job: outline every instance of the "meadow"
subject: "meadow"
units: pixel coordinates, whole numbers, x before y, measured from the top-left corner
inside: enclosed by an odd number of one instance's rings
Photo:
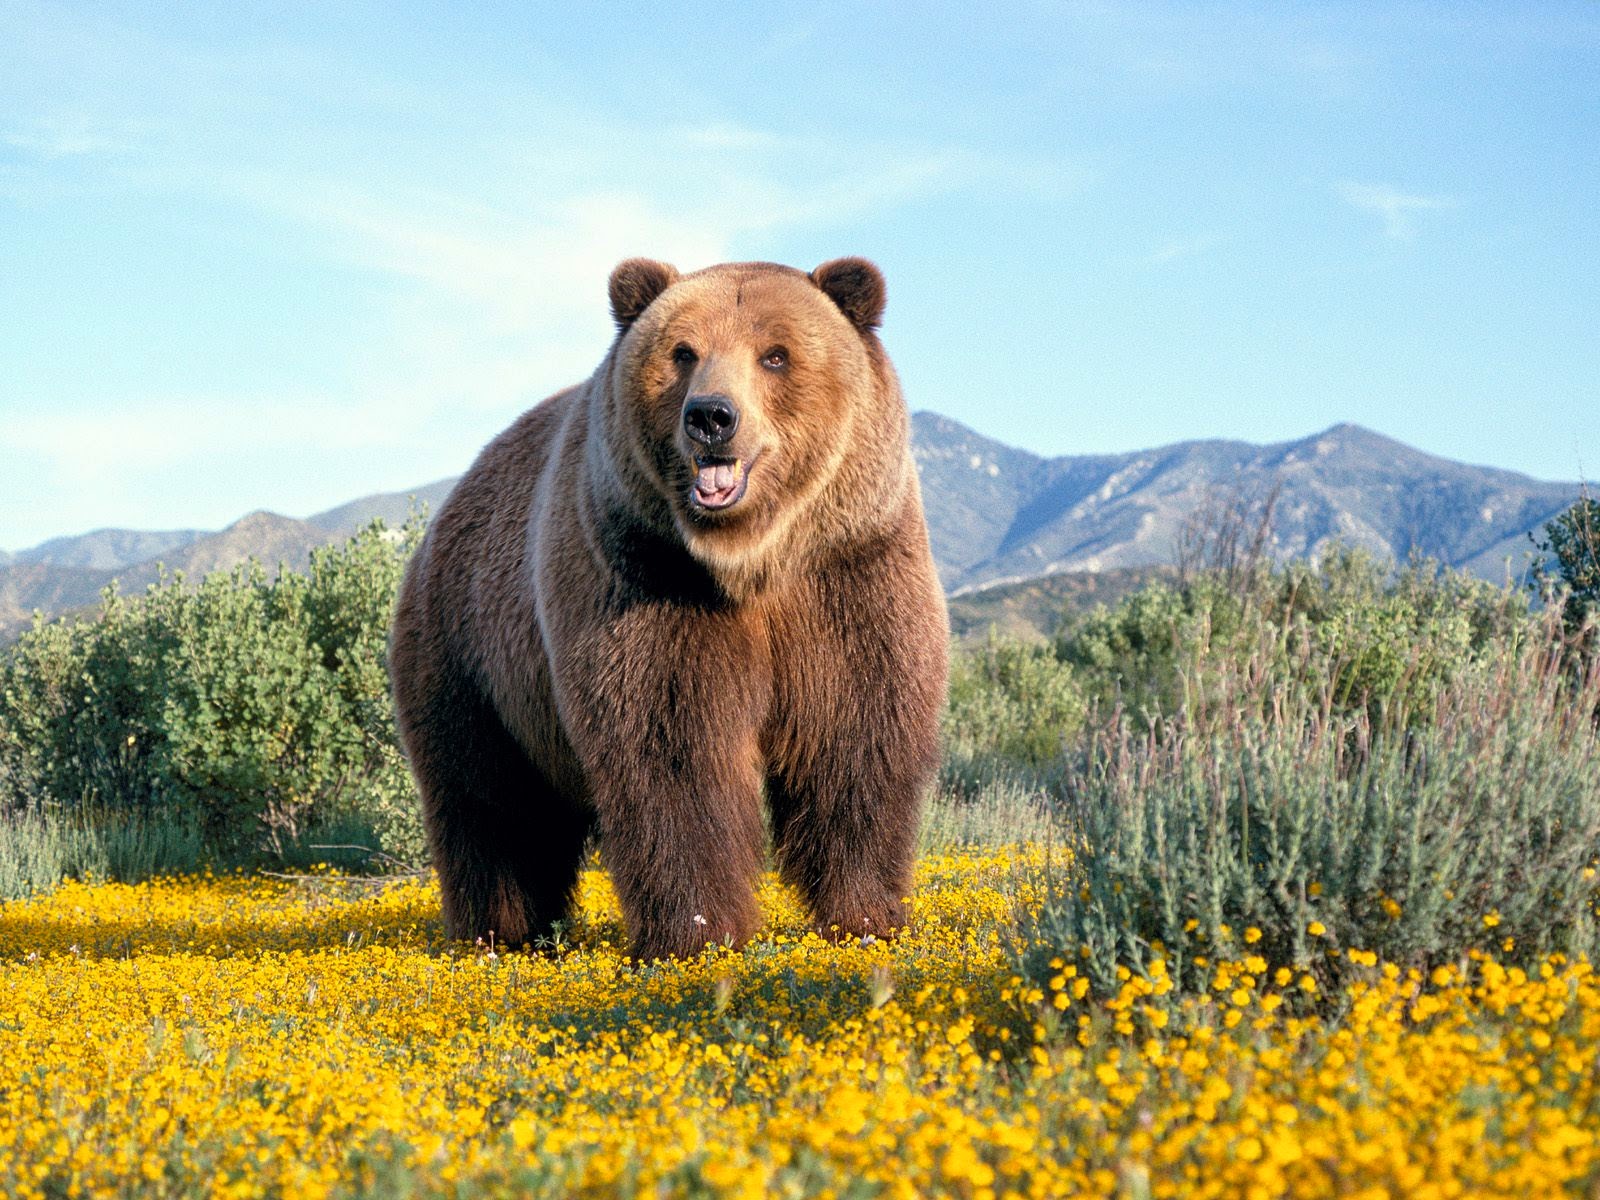
[[[1595,908],[1600,839],[1600,679],[1591,614],[1418,565],[1396,572],[1357,556],[1160,581],[1032,640],[992,639],[956,652],[944,771],[925,826],[911,925],[896,937],[839,943],[810,932],[795,897],[769,878],[758,938],[678,962],[632,962],[599,859],[585,872],[573,918],[549,944],[527,948],[447,943],[397,775],[381,677],[381,627],[404,544],[373,535],[331,552],[303,579],[246,571],[107,605],[98,625],[38,627],[5,659],[0,686],[0,799],[9,813],[0,864],[0,1194],[15,1196],[1481,1196],[1591,1195],[1600,1184],[1600,940]]]
[[[602,874],[585,876],[580,910],[560,947],[533,954],[444,945],[430,884],[200,875],[138,884],[65,885],[48,897],[7,907],[0,930],[0,1190],[11,1196],[679,1195],[684,1196],[1539,1196],[1592,1186],[1600,1169],[1600,1097],[1594,1047],[1600,1035],[1600,985],[1587,962],[1550,957],[1528,970],[1479,952],[1422,973],[1350,948],[1345,983],[1324,996],[1312,974],[1249,955],[1207,964],[1204,987],[1180,993],[1158,957],[1100,998],[1067,953],[1036,983],[1017,974],[1012,943],[1016,910],[1040,903],[1046,854],[1038,848],[930,853],[921,865],[914,931],[892,941],[834,946],[807,932],[791,896],[767,888],[768,927],[750,947],[667,964],[632,964],[619,949],[618,914]]]

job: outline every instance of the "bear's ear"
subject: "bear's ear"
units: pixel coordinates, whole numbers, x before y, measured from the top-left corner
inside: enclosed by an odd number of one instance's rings
[[[880,324],[886,301],[886,286],[880,270],[868,260],[857,257],[847,257],[829,261],[816,268],[810,276],[813,282],[831,298],[848,319],[862,331],[874,329]]]
[[[678,273],[673,266],[654,260],[642,258],[631,258],[620,263],[611,274],[609,281],[609,295],[611,310],[619,330],[625,330],[642,314],[652,301],[678,279]]]

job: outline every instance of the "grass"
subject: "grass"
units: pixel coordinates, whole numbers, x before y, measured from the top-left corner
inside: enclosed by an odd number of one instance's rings
[[[924,853],[975,847],[996,847],[1028,843],[1048,844],[1061,841],[1066,835],[1061,810],[1047,791],[1016,778],[988,777],[982,784],[967,791],[940,790],[932,797],[925,812],[919,838],[919,849]]]
[[[136,813],[27,811],[7,816],[0,842],[0,902],[48,892],[65,879],[96,880],[133,880],[193,869],[205,860],[204,841],[195,822],[169,817],[158,819]]]
[[[178,812],[107,811],[46,809],[22,811],[6,817],[0,833],[0,902],[49,893],[66,880],[134,882],[164,875],[191,874],[209,868],[270,865],[275,869],[302,870],[318,867],[349,871],[383,870],[392,865],[376,848],[376,841],[365,819],[353,815],[329,820],[291,840],[285,840],[269,859],[259,852],[220,854],[194,817]]]

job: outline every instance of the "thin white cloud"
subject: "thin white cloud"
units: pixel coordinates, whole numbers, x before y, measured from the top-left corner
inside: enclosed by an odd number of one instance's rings
[[[437,394],[425,397],[400,389],[356,401],[340,395],[258,396],[232,394],[120,399],[114,410],[99,406],[19,415],[0,425],[0,461],[15,467],[16,483],[25,493],[51,496],[51,503],[7,515],[0,537],[13,550],[65,532],[107,525],[144,528],[219,527],[258,507],[299,515],[339,503],[362,491],[412,486],[463,468],[487,439],[505,425],[504,415],[456,410]],[[474,373],[459,381],[468,389],[492,379]]]
[[[643,253],[699,265],[727,256],[727,240],[712,224],[673,219],[639,196],[603,192],[571,195],[537,213],[515,214],[452,197],[421,195],[381,196],[341,186],[305,187],[277,180],[254,184],[259,203],[329,234],[328,253],[353,265],[406,279],[419,286],[413,297],[461,307],[460,319],[495,336],[525,334],[598,312],[608,271],[623,257]]]
[[[69,484],[102,483],[109,476],[135,476],[150,470],[173,466],[237,446],[293,448],[313,435],[319,448],[354,448],[393,444],[405,436],[404,421],[395,421],[395,411],[376,404],[341,406],[324,397],[196,397],[128,401],[88,417],[81,411],[28,412],[9,419],[0,430],[0,450],[29,457],[48,466],[57,479]]]
[[[673,143],[701,148],[742,150],[765,149],[778,145],[778,139],[771,133],[726,120],[718,120],[695,126],[680,126],[667,131],[667,140]]]
[[[815,146],[791,142],[780,157],[817,161],[817,169],[801,171],[805,186],[738,152],[701,160],[681,179],[672,172],[686,169],[667,160],[645,163],[643,176],[664,181],[647,193],[619,181],[641,174],[598,164],[586,174],[591,184],[553,191],[535,207],[520,209],[459,194],[397,189],[380,194],[333,176],[327,179],[260,172],[219,177],[211,184],[245,203],[325,234],[330,257],[416,284],[411,300],[432,306],[453,305],[466,328],[503,337],[535,337],[548,346],[571,346],[573,329],[604,326],[604,280],[615,263],[631,255],[650,255],[691,269],[756,251],[786,232],[842,226],[921,198],[976,183],[1065,189],[1078,181],[960,151],[836,150],[830,159]],[[778,144],[772,135],[744,130],[743,144],[765,148]],[[629,157],[628,145],[618,144],[618,156]]]
[[[1381,218],[1386,237],[1403,241],[1414,236],[1415,230],[1413,219],[1415,213],[1454,207],[1456,202],[1450,197],[1421,195],[1404,192],[1385,184],[1365,184],[1342,180],[1335,189],[1344,201],[1359,210],[1375,214]]]
[[[1145,256],[1143,260],[1144,264],[1150,266],[1159,266],[1183,259],[1199,256],[1216,246],[1224,240],[1220,234],[1206,233],[1172,240],[1163,244]]]
[[[62,158],[113,151],[123,147],[109,139],[87,134],[66,134],[43,136],[14,132],[8,132],[0,136],[1,143],[48,158]]]
[[[0,130],[0,142],[33,157],[48,160],[76,158],[87,156],[128,153],[136,148],[136,141],[130,130],[103,127],[83,118],[58,115],[38,118],[29,122]]]

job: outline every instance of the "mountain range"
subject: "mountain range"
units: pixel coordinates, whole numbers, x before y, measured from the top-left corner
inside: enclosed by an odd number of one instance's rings
[[[1261,497],[1276,491],[1269,551],[1276,559],[1313,555],[1337,540],[1401,560],[1416,552],[1497,581],[1523,571],[1530,548],[1525,536],[1578,499],[1580,484],[1537,481],[1512,472],[1440,459],[1356,425],[1342,424],[1300,440],[1266,445],[1220,440],[1190,441],[1127,454],[1045,457],[995,441],[939,414],[920,412],[912,417],[912,440],[936,563],[952,598],[1067,572],[1116,572],[1173,563],[1180,531],[1219,496]],[[221,531],[104,529],[0,556],[0,635],[17,633],[36,608],[49,616],[93,604],[101,588],[117,578],[124,593],[135,593],[157,578],[161,565],[194,576],[253,556],[265,562],[300,566],[312,547],[349,536],[377,515],[397,525],[416,503],[436,510],[455,481],[447,478],[409,491],[367,496],[300,520],[264,511],[251,513]]]

